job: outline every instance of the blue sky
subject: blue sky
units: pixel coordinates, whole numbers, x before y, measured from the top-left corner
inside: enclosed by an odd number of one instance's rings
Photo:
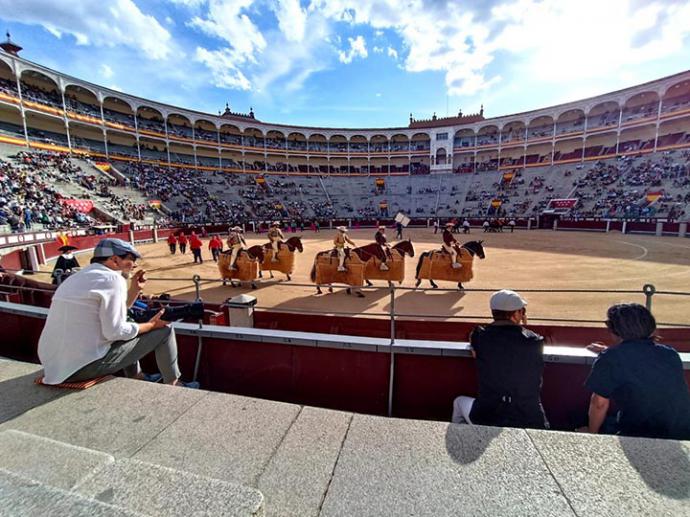
[[[24,47],[21,56],[89,81],[136,95],[214,114],[228,102],[233,110],[247,112],[252,105],[259,120],[287,124],[334,127],[377,127],[406,126],[410,111],[417,118],[476,111],[484,103],[486,116],[499,116],[579,99],[690,69],[690,1],[608,0],[509,0],[503,1],[403,0],[113,0],[0,0],[0,28],[10,30],[13,39]]]

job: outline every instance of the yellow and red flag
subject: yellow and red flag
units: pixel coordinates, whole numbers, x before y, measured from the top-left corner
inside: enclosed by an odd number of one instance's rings
[[[646,201],[650,204],[656,202],[659,198],[663,196],[663,191],[651,191],[646,194]]]

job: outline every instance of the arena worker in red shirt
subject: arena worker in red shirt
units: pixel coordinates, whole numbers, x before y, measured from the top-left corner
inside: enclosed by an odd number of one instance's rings
[[[185,254],[186,252],[186,248],[188,241],[187,237],[185,236],[184,232],[180,232],[180,233],[177,238],[181,254]]]
[[[174,234],[172,233],[168,236],[167,241],[167,243],[169,247],[170,251],[170,252],[173,256],[176,252],[177,240]]]
[[[192,232],[189,241],[190,248],[193,255],[194,263],[204,263],[201,255],[201,249],[203,245],[202,241],[198,237],[195,232]]]
[[[214,235],[209,242],[208,247],[212,255],[214,262],[218,261],[219,254],[221,253],[223,245],[221,238],[217,235]]]

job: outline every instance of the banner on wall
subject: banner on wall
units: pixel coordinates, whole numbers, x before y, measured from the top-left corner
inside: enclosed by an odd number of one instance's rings
[[[549,203],[548,208],[553,209],[569,209],[573,208],[577,204],[578,198],[564,198],[562,199],[551,199]]]
[[[111,168],[111,164],[107,162],[95,162],[95,167],[104,172],[110,172]]]
[[[651,191],[646,194],[646,200],[648,204],[652,204],[658,200],[662,197],[664,193],[662,189],[658,191]]]
[[[65,246],[70,244],[70,240],[68,235],[63,232],[59,231],[56,236],[56,240],[60,246],[60,247]]]
[[[515,175],[515,173],[511,172],[507,172],[503,174],[503,181],[506,182],[510,182],[513,178]]]
[[[385,187],[385,180],[382,178],[377,178],[375,181],[375,183],[376,187],[381,188]]]
[[[160,200],[149,200],[148,202],[149,206],[153,209],[159,210],[160,209],[162,204]]]
[[[265,178],[262,176],[257,176],[255,179],[255,181],[258,185],[265,186],[266,182]]]
[[[60,203],[64,205],[68,206],[79,212],[87,214],[92,210],[94,205],[93,201],[89,200],[71,199],[60,199]]]

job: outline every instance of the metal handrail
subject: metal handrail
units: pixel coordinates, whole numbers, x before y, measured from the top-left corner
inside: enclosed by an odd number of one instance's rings
[[[490,316],[476,315],[428,315],[409,313],[398,313],[395,309],[395,291],[416,291],[457,292],[457,289],[437,288],[397,287],[392,284],[388,286],[390,295],[389,311],[367,312],[367,316],[388,317],[390,321],[388,400],[388,415],[392,417],[393,409],[395,362],[396,318],[414,318],[460,320],[490,320]],[[641,290],[609,289],[520,289],[521,292],[538,293],[585,293],[630,294],[645,296],[645,305],[650,311],[652,307],[652,300],[655,295],[690,296],[690,292],[666,291],[657,291],[652,284],[645,284]],[[262,306],[256,306],[255,309],[268,310],[281,313],[326,314],[341,316],[355,316],[363,312],[347,311],[329,311],[310,309],[290,309]],[[603,324],[602,320],[553,318],[530,316],[533,321]],[[204,278],[195,274],[192,279],[197,300],[201,295],[201,286],[211,283],[222,283],[224,279]],[[203,337],[200,333],[197,338],[197,351],[193,375],[193,380],[197,379],[199,371],[203,346]],[[313,289],[315,284],[287,283],[276,281],[270,286],[286,286],[292,288],[308,288]],[[15,285],[5,285],[9,289],[50,292],[52,291],[47,289]],[[149,277],[148,281],[190,282],[185,278]],[[485,288],[464,289],[462,293],[474,293],[494,292],[495,289]],[[661,327],[690,327],[690,323],[685,324],[671,323],[657,323]],[[383,288],[376,286],[361,286],[353,289],[362,290],[378,290]],[[351,287],[343,284],[330,284],[337,287]],[[38,274],[51,274],[39,270]],[[199,321],[200,328],[204,325]]]

